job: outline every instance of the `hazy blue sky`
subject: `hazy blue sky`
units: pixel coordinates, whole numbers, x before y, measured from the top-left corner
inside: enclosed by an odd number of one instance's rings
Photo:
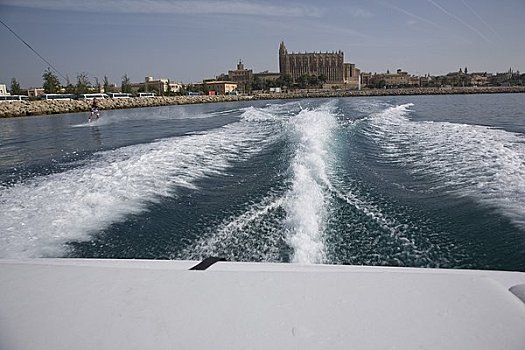
[[[346,62],[355,63],[362,71],[379,72],[401,68],[413,74],[443,74],[467,66],[470,71],[506,71],[511,67],[525,72],[525,0],[370,0],[302,1],[184,0],[121,0],[70,1],[60,0],[0,0],[0,18],[75,84],[77,74],[84,72],[91,78],[107,75],[110,81],[119,84],[124,73],[133,81],[142,81],[146,75],[181,82],[193,82],[212,77],[234,68],[239,59],[256,72],[265,70],[278,71],[278,44],[284,40],[289,51],[344,51]],[[14,76],[24,87],[42,85],[42,74],[48,66],[4,27],[0,24],[0,82],[9,85]]]

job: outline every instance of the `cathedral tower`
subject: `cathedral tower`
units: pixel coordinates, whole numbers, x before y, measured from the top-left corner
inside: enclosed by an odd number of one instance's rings
[[[282,76],[289,73],[286,72],[288,71],[286,61],[287,63],[287,57],[288,53],[283,40],[280,44],[279,51],[279,69],[281,76]]]

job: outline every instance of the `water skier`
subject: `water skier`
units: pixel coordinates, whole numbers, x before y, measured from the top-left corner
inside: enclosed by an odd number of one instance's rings
[[[97,120],[100,116],[97,104],[96,98],[93,98],[93,102],[92,102],[90,114],[89,118],[89,122],[91,122],[93,115],[95,115]]]

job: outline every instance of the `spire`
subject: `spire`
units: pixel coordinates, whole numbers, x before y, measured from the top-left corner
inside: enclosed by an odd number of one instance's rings
[[[280,54],[285,54],[287,53],[287,49],[284,43],[284,42],[283,40],[280,44],[279,51]]]

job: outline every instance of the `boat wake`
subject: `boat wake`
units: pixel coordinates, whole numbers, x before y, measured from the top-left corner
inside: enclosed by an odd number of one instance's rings
[[[434,185],[431,189],[434,193],[443,191],[458,196],[471,198],[483,205],[495,208],[499,213],[508,217],[517,225],[523,229],[525,228],[525,175],[525,137],[520,134],[485,126],[446,122],[413,121],[408,118],[412,104],[406,104],[390,108],[372,118],[368,131],[380,146],[382,151],[381,157],[388,161],[408,168],[413,176],[431,178]]]

